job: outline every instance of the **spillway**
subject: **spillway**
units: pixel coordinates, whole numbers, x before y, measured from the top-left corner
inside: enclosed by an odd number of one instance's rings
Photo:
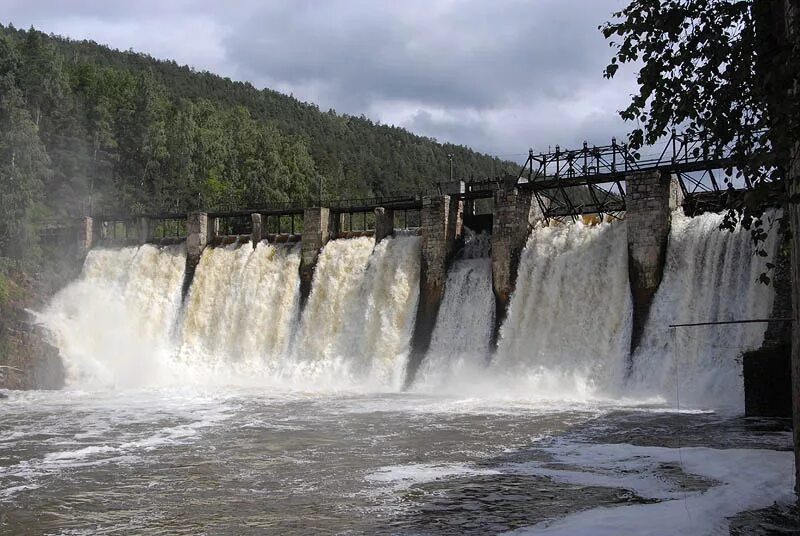
[[[180,305],[186,250],[181,246],[162,248],[145,245],[120,249],[96,249],[89,252],[81,277],[57,294],[39,318],[49,330],[64,360],[68,385],[98,385],[116,387],[170,381],[169,361],[172,350],[171,340]]]
[[[759,348],[767,324],[745,324],[669,329],[669,324],[769,318],[775,289],[757,282],[760,274],[766,270],[766,259],[755,254],[749,230],[739,227],[733,232],[718,229],[723,217],[719,214],[705,214],[691,219],[677,212],[673,217],[663,279],[653,303],[640,347],[633,357],[632,389],[641,395],[656,394],[670,401],[699,405],[723,406],[742,409],[743,389],[740,354],[744,351]],[[763,248],[771,255],[775,250],[778,232],[772,230]]]
[[[262,240],[255,249],[249,245],[209,248],[203,254],[188,296],[182,327],[180,355],[182,361],[212,367],[226,373],[234,369],[244,374],[274,371],[280,368],[282,358],[287,352],[297,321],[299,302],[299,280],[300,246],[272,245]]]
[[[444,296],[438,312],[429,350],[418,371],[413,385],[415,390],[440,392],[452,388],[461,389],[463,385],[473,382],[475,377],[484,374],[491,355],[491,340],[495,317],[495,302],[492,286],[492,277],[490,253],[491,237],[485,233],[477,234],[465,228],[465,242],[460,254],[448,271]]]
[[[624,222],[589,227],[580,223],[551,227],[540,227],[533,230],[521,257],[515,292],[510,302],[507,320],[502,328],[497,353],[492,364],[495,373],[501,377],[507,389],[517,389],[532,397],[578,399],[614,396],[620,387],[630,338],[632,307],[628,280],[626,228]]]
[[[290,373],[296,381],[303,379],[313,384],[399,390],[404,374],[419,294],[420,238],[412,236],[400,236],[383,240],[375,246],[372,238],[341,239],[329,242],[323,249],[315,269],[312,290],[301,321],[290,362]]]
[[[402,387],[419,296],[421,244],[418,236],[398,236],[376,243],[368,237],[330,241],[320,252],[306,309],[299,312],[300,245],[235,245],[205,249],[184,304],[180,292],[186,258],[184,246],[95,249],[89,253],[80,279],[62,290],[40,316],[65,360],[68,384],[118,386],[212,381],[301,389],[397,391]],[[629,397],[708,406],[742,406],[741,352],[760,346],[765,326],[758,324],[668,330],[668,324],[769,317],[773,296],[773,288],[755,283],[766,262],[754,254],[749,232],[740,228],[732,233],[718,230],[722,215],[709,214],[690,219],[676,212],[673,216],[663,280],[654,301],[637,354],[629,356],[632,308],[628,278],[626,224],[539,226],[531,233],[520,260],[516,285],[496,351],[490,347],[495,312],[488,236],[467,233],[466,244],[450,268],[430,347],[411,387],[422,392],[458,391],[479,387],[482,394],[511,393],[534,398],[590,400]],[[771,233],[765,249],[774,251],[777,233]]]

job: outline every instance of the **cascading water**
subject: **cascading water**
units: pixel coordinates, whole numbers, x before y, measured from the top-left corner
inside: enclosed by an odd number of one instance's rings
[[[624,222],[591,227],[580,224],[537,228],[533,230],[521,258],[515,292],[511,300],[507,320],[502,329],[497,353],[492,363],[494,372],[504,378],[506,389],[522,389],[531,397],[578,399],[613,396],[620,386],[630,339],[632,307],[628,280],[626,228]]]
[[[321,252],[309,301],[299,319],[299,246],[249,245],[206,249],[182,311],[179,297],[186,255],[182,246],[92,250],[80,279],[60,292],[41,316],[65,359],[69,384],[136,385],[188,380],[253,380],[303,388],[400,389],[404,374],[418,298],[420,259],[420,238],[400,235],[375,244],[371,238],[330,241]],[[643,339],[628,374],[631,314],[625,222],[589,227],[581,224],[537,228],[532,232],[520,262],[517,284],[495,356],[490,348],[494,311],[488,236],[469,234],[469,240],[450,270],[430,349],[415,379],[414,389],[424,391],[483,386],[488,394],[500,387],[533,397],[580,399],[629,395],[639,398],[681,399],[703,405],[741,405],[741,366],[735,356],[760,345],[764,324],[688,328],[674,333],[666,328],[671,323],[768,317],[771,308],[773,289],[755,283],[766,262],[753,254],[748,231],[720,232],[720,214],[689,218],[674,214],[663,281],[653,304]],[[771,234],[766,249],[775,249],[775,233]]]
[[[445,286],[445,293],[439,311],[429,350],[422,363],[414,381],[414,389],[422,391],[440,391],[452,388],[459,389],[477,375],[484,374],[491,352],[491,339],[495,316],[495,302],[492,286],[492,277],[490,253],[491,237],[485,233],[476,234],[465,228],[465,244],[457,259],[450,268]]]
[[[210,366],[225,372],[236,370],[246,374],[277,369],[288,348],[298,317],[300,246],[272,245],[263,241],[254,249],[248,245],[210,248],[202,255],[187,301],[182,331],[181,361]]]
[[[669,400],[677,399],[689,404],[724,406],[740,409],[743,402],[740,354],[744,351],[757,348],[762,342],[766,324],[741,324],[669,329],[669,324],[769,318],[774,294],[773,288],[757,282],[759,275],[766,270],[767,259],[755,255],[749,231],[739,227],[733,232],[719,230],[722,214],[705,214],[691,219],[675,212],[673,219],[663,278],[653,303],[640,347],[633,358],[632,385],[640,394],[656,394]],[[769,232],[765,250],[770,254],[776,249],[777,232]]]
[[[305,309],[293,351],[290,374],[297,380],[301,378],[319,384],[398,389],[401,383],[407,359],[419,292],[420,238],[408,236],[385,239],[375,246],[373,239],[366,237],[329,242],[323,250],[316,266],[312,291]]]
[[[171,350],[170,338],[180,306],[186,250],[181,246],[161,248],[145,245],[117,250],[99,248],[88,253],[81,278],[57,294],[39,319],[49,330],[64,359],[68,385],[91,384],[109,386],[123,386],[168,381]]]

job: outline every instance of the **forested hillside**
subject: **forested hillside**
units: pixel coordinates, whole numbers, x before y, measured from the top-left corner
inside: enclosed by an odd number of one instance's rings
[[[318,179],[322,178],[324,197],[385,195],[422,190],[449,176],[448,153],[453,153],[457,177],[486,177],[514,170],[515,166],[456,145],[442,144],[395,127],[376,124],[368,119],[327,112],[285,95],[140,54],[116,51],[92,42],[80,42],[0,25],[0,215],[0,257],[18,257],[33,234],[30,223],[39,219],[94,210],[133,211],[179,210],[226,205],[252,206],[277,201],[309,201],[317,198]]]

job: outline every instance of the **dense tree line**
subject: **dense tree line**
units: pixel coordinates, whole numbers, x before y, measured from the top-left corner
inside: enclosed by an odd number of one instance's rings
[[[513,165],[457,145],[441,144],[398,128],[377,124],[365,118],[320,111],[316,106],[267,89],[259,90],[250,85],[133,52],[122,52],[87,41],[75,41],[0,25],[0,215],[0,257],[17,257],[34,234],[33,222],[52,217],[102,211],[131,212],[179,211],[227,205],[254,206],[283,201],[309,202],[316,199],[321,182],[324,197],[380,196],[425,190],[449,176],[449,154],[453,155],[457,177],[489,177],[514,170]]]

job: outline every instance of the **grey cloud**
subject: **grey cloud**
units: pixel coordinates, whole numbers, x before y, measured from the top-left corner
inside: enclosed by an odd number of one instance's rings
[[[373,99],[399,99],[420,101],[430,105],[488,108],[507,105],[519,99],[541,96],[570,96],[577,85],[588,76],[598,79],[609,53],[595,26],[609,15],[615,2],[590,2],[573,0],[564,2],[449,2],[439,9],[430,8],[430,2],[377,3],[372,9],[354,2],[302,3],[284,3],[260,12],[242,31],[231,35],[225,45],[247,77],[261,76],[278,82],[302,85],[321,81],[348,108],[364,109]]]
[[[132,48],[263,86],[271,87],[343,112],[367,115],[379,122],[399,124],[421,134],[499,154],[522,153],[531,145],[538,148],[557,143],[574,145],[586,138],[604,143],[612,135],[622,135],[627,129],[614,113],[625,105],[633,86],[632,72],[621,72],[613,83],[603,79],[601,73],[611,53],[596,27],[624,5],[625,0],[409,0],[401,2],[293,0],[217,2],[202,0],[111,2],[97,0],[41,1],[0,0],[4,20],[23,27],[33,24],[44,31],[97,40],[122,49]]]

